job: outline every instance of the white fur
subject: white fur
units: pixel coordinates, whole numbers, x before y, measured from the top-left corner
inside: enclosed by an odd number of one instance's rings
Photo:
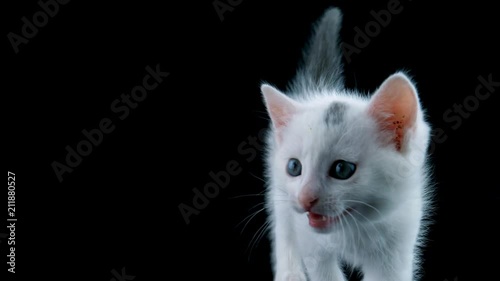
[[[267,206],[271,228],[270,237],[272,241],[275,281],[307,280],[316,281],[339,281],[346,280],[340,268],[342,261],[363,271],[365,281],[410,281],[418,279],[419,253],[430,205],[426,167],[426,153],[429,137],[429,129],[419,104],[415,127],[409,131],[404,140],[404,148],[400,151],[384,140],[388,137],[380,130],[376,120],[369,114],[370,98],[355,93],[341,92],[329,89],[324,91],[313,91],[301,93],[293,98],[299,109],[281,129],[271,126],[267,140],[266,173],[268,185]],[[314,185],[321,195],[318,204],[312,207],[324,214],[336,215],[347,207],[356,207],[356,211],[346,215],[328,231],[319,231],[310,226],[305,212],[298,203],[298,194],[305,184]],[[330,166],[336,159],[345,159],[357,164],[357,169],[353,176],[346,180],[337,180],[326,175]],[[329,126],[324,121],[325,111],[334,100],[348,104],[344,119],[339,125]],[[298,158],[302,164],[302,176],[290,177],[285,170],[289,158]],[[268,87],[267,92],[277,90]],[[276,137],[280,129],[281,138]],[[268,95],[276,95],[281,93],[268,93]],[[404,74],[399,73],[403,78],[407,79]]]

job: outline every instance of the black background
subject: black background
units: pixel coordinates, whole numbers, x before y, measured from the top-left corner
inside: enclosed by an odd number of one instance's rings
[[[11,1],[3,8],[4,28],[4,106],[7,110],[4,133],[7,169],[16,173],[16,275],[8,274],[11,280],[32,280],[36,277],[53,280],[112,280],[112,269],[135,276],[135,280],[272,280],[269,259],[269,244],[265,237],[253,247],[252,239],[266,220],[264,212],[259,213],[243,228],[246,217],[261,207],[263,186],[261,154],[249,160],[237,148],[268,125],[259,90],[260,83],[267,81],[283,90],[294,74],[313,22],[331,5],[340,6],[344,13],[342,40],[352,45],[356,26],[363,29],[373,18],[369,11],[386,9],[388,1],[272,1],[242,1],[220,19],[211,1],[147,1],[126,1],[104,4],[98,1],[72,1],[60,7],[59,12],[15,53],[7,35],[10,31],[21,35],[22,17],[30,19],[40,8],[36,1]],[[485,1],[441,3],[401,0],[402,11],[345,65],[346,86],[369,94],[390,74],[405,68],[414,79],[431,124],[445,132],[447,140],[434,146],[431,156],[438,208],[424,255],[424,280],[493,280],[498,278],[498,213],[499,197],[497,177],[498,142],[493,134],[498,128],[496,115],[499,87],[455,129],[442,118],[444,113],[474,94],[480,75],[499,81],[496,9]],[[84,137],[80,131],[97,128],[102,118],[111,118],[116,128],[70,173],[65,173],[60,184],[51,166],[54,160],[64,164],[67,144],[74,148]],[[198,215],[192,215],[188,226],[177,208],[182,203],[192,205],[193,188],[201,189],[212,180],[208,173],[224,170],[231,160],[237,161],[242,170]],[[121,121],[110,109],[111,102],[141,83],[148,65],[154,67],[171,74]],[[7,254],[7,240],[1,239],[2,261]]]

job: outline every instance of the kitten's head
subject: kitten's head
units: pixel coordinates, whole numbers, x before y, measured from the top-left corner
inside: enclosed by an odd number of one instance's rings
[[[301,98],[293,99],[281,93],[270,85],[263,85],[261,89],[272,123],[272,130],[268,142],[268,170],[274,203],[291,202],[292,211],[304,214],[304,218],[314,229],[323,231],[333,229],[336,224],[351,219],[356,219],[357,223],[376,220],[395,211],[400,204],[411,204],[410,199],[420,197],[421,188],[415,186],[425,184],[424,165],[429,136],[429,126],[425,123],[416,90],[411,81],[403,73],[396,73],[387,79],[370,99],[359,95],[344,93],[311,93]]]

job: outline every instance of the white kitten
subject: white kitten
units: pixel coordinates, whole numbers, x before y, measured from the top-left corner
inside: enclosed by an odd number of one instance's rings
[[[304,66],[299,72],[288,97],[268,84],[261,88],[272,123],[267,142],[266,169],[268,185],[267,202],[271,231],[275,281],[307,280],[334,281],[346,280],[341,269],[342,262],[361,269],[365,281],[403,281],[418,280],[419,251],[430,203],[426,173],[426,153],[430,130],[425,120],[414,85],[406,75],[400,72],[388,77],[370,98],[343,90],[341,72],[341,57],[337,43],[342,13],[337,9],[329,9],[320,21],[306,53]]]

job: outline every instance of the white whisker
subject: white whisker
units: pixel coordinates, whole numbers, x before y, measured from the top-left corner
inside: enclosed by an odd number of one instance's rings
[[[246,221],[246,222],[243,227],[240,233],[242,234],[244,231],[249,222],[257,215],[261,212],[265,210],[265,208],[262,208],[252,213],[246,217],[239,223],[235,226],[237,227],[242,224],[242,223]],[[263,204],[262,202],[261,204]]]
[[[358,203],[364,205],[372,209],[378,213],[378,215],[382,216],[382,215],[378,209],[371,205],[365,202],[357,200],[344,200],[342,201],[347,202]]]
[[[268,220],[260,227],[259,228],[253,236],[247,248],[247,252],[249,249],[249,254],[248,258],[250,259],[250,257],[254,248],[256,248],[263,236],[269,228],[270,224],[270,221]]]

